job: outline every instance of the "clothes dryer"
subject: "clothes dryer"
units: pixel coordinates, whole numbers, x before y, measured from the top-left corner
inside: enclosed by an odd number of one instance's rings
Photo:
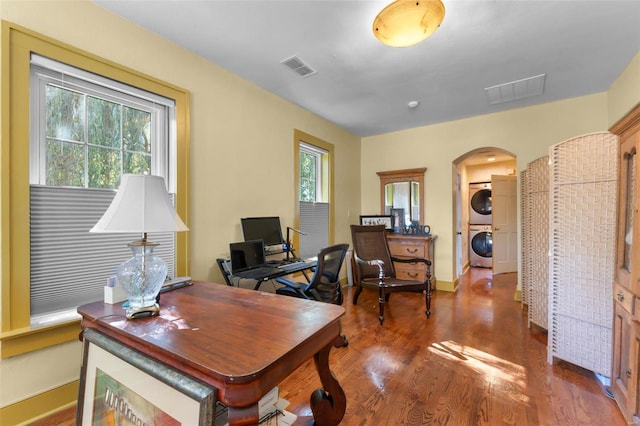
[[[490,225],[469,225],[469,260],[470,266],[475,267],[492,268],[492,230]]]
[[[469,224],[492,224],[492,212],[491,189],[491,182],[478,182],[469,184]]]

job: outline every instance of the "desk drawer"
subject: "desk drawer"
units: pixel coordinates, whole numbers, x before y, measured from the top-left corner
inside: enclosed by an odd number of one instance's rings
[[[621,285],[615,282],[614,289],[614,294],[613,292],[615,302],[619,304],[628,312],[633,315],[634,313],[634,296],[632,292]]]
[[[400,263],[394,262],[394,266],[396,271],[396,277],[399,279],[415,280],[424,281],[426,278],[426,266],[420,263],[412,264]]]
[[[407,244],[406,241],[402,243],[398,243],[389,241],[389,249],[392,256],[411,257],[427,258],[425,251],[425,246],[422,242],[418,242],[421,244]]]

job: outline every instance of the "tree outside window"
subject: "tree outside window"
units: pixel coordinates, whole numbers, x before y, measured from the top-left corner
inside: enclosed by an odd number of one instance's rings
[[[87,188],[117,188],[123,173],[151,173],[151,113],[133,107],[92,96],[48,83],[45,90],[46,96],[46,185]]]
[[[317,192],[318,178],[317,174],[318,166],[318,154],[308,152],[301,149],[300,152],[300,201],[315,202],[317,198]]]

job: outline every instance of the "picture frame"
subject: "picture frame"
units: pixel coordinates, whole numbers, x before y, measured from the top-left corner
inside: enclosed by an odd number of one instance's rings
[[[391,208],[391,215],[393,222],[393,228],[394,232],[399,233],[403,233],[405,226],[405,217],[404,208]]]
[[[360,225],[368,226],[379,225],[385,225],[385,230],[389,231],[393,231],[393,219],[391,215],[360,215]]]
[[[214,423],[217,395],[217,390],[191,378],[132,349],[92,329],[85,329],[83,333],[84,346],[76,420],[77,425],[129,424],[196,425],[210,425]]]

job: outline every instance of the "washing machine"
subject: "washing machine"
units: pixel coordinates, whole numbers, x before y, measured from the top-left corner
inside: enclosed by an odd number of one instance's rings
[[[470,266],[475,267],[492,268],[492,230],[490,225],[469,225],[469,260]]]
[[[491,182],[478,182],[469,184],[469,224],[486,224],[490,225],[492,221]]]

